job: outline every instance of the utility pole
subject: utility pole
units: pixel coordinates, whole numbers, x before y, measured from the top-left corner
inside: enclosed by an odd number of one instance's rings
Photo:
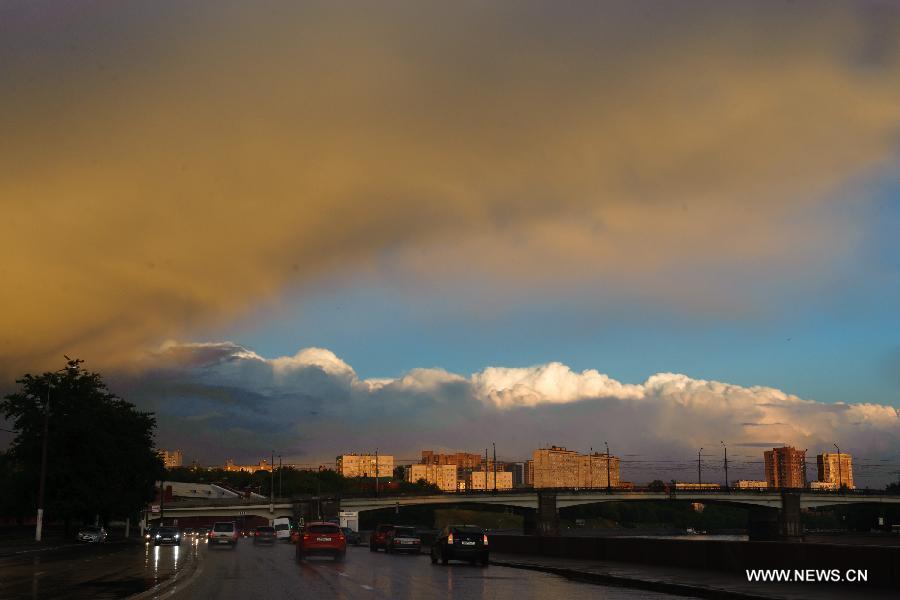
[[[589,460],[589,478],[590,482],[589,485],[590,489],[593,489],[593,477],[592,473],[593,457],[593,447],[590,447]]]
[[[835,442],[834,446],[838,451],[838,457],[837,457],[839,477],[839,482],[838,491],[841,492],[842,488],[842,483],[841,460],[841,451]]]
[[[44,408],[42,449],[41,468],[40,474],[36,523],[35,540],[39,542],[42,540],[42,529],[47,463],[49,425],[50,403],[50,393],[52,386],[52,374],[50,379],[48,377],[46,402]]]
[[[496,447],[496,443],[492,441],[493,451],[493,473],[494,481],[493,490],[496,495],[497,489],[497,470]]]
[[[379,473],[378,452],[378,448],[376,448],[375,453],[375,494],[377,498],[379,495]]]
[[[279,498],[283,497],[283,464],[282,455],[279,454]]]
[[[725,474],[725,487],[726,491],[729,489],[728,472],[727,447],[724,442],[725,441],[720,441],[724,448],[725,454],[724,462]]]
[[[270,513],[274,513],[274,450],[271,451],[270,474]]]
[[[610,469],[611,457],[608,442],[604,442],[606,449],[606,455],[607,477],[607,490],[608,494],[611,494],[611,486]]]
[[[487,477],[488,469],[488,450],[489,449],[485,448],[484,471],[484,488],[486,493],[488,489],[487,483],[488,475]]]
[[[703,488],[702,487],[701,464],[701,455],[703,448],[701,447],[698,452],[698,491]]]
[[[164,513],[165,491],[165,479],[164,474],[161,478],[160,487],[160,527],[164,526]]]

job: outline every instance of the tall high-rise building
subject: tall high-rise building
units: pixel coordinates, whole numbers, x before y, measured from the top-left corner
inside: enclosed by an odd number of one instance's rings
[[[375,477],[377,468],[377,477],[392,477],[394,470],[394,455],[370,454],[345,454],[336,457],[336,471],[345,477]]]
[[[799,450],[789,446],[764,451],[765,471],[766,480],[769,488],[803,488],[806,484],[806,463],[805,450]]]
[[[414,483],[422,480],[435,485],[443,491],[450,492],[454,492],[459,490],[458,479],[458,468],[456,465],[415,464],[405,467],[405,480]]]
[[[620,458],[601,453],[583,454],[561,447],[554,446],[534,450],[531,465],[527,465],[526,471],[530,471],[533,488],[597,488],[618,487],[620,482]]]
[[[842,453],[824,453],[817,456],[817,467],[818,481],[828,484],[827,487],[837,489],[840,487],[845,487],[851,490],[855,488],[853,476],[852,458],[849,454],[841,452]]]
[[[171,451],[163,449],[159,449],[157,452],[158,456],[162,459],[165,467],[168,468],[179,467],[183,466],[183,455],[181,450],[173,450]]]

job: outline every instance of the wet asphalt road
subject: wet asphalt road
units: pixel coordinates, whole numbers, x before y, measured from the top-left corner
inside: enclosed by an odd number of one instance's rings
[[[418,600],[432,598],[515,600],[560,599],[572,600],[591,599],[626,600],[675,598],[669,595],[574,582],[554,575],[495,566],[485,567],[456,563],[432,565],[427,555],[387,555],[382,552],[372,553],[365,547],[349,547],[345,562],[337,563],[329,558],[311,558],[298,564],[294,558],[294,547],[288,544],[255,547],[244,540],[233,550],[223,547],[207,548],[202,558],[201,572],[191,584],[173,597],[179,600],[197,599],[240,600],[319,598],[347,600]]]
[[[427,555],[412,556],[371,553],[367,547],[349,547],[344,563],[337,563],[328,558],[311,558],[299,564],[294,557],[294,546],[283,543],[255,546],[248,540],[242,540],[234,550],[226,547],[209,547],[204,540],[189,540],[180,547],[125,544],[73,547],[37,554],[0,558],[0,600],[70,599],[75,600],[124,598],[163,583],[160,597],[179,600],[204,599],[229,600],[253,600],[309,598],[382,600],[387,599],[461,598],[468,599],[521,600],[564,598],[568,600],[593,599],[626,600],[676,598],[669,595],[569,581],[555,575],[496,566],[484,567],[458,563],[432,565]],[[165,586],[177,572],[175,587]]]
[[[192,571],[201,549],[206,545],[202,542],[184,541],[180,547],[119,543],[96,545],[71,545],[57,550],[0,557],[0,600],[70,599],[75,600],[123,598],[149,588],[183,570]]]

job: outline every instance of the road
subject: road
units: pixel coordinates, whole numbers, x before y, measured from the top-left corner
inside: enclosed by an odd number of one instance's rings
[[[294,546],[282,544],[256,547],[243,541],[234,551],[226,548],[208,548],[202,558],[202,573],[190,586],[174,597],[180,600],[192,598],[224,600],[318,598],[349,600],[418,600],[424,598],[449,598],[515,600],[544,599],[548,598],[629,600],[643,598],[674,598],[673,596],[573,582],[553,575],[495,566],[479,567],[466,564],[432,565],[427,555],[411,556],[371,553],[367,547],[350,547],[345,562],[337,563],[328,558],[311,558],[298,564],[294,559]]]
[[[244,539],[234,550],[222,547],[208,548],[204,541],[173,547],[135,546],[126,544],[73,548],[31,556],[0,558],[0,600],[125,598],[179,574],[175,589],[165,589],[167,599],[266,600],[310,598],[382,600],[389,599],[452,598],[507,600],[527,600],[544,598],[631,600],[642,598],[671,599],[675,596],[575,582],[549,574],[495,566],[479,567],[466,564],[432,565],[427,555],[401,556],[370,552],[367,547],[349,547],[345,563],[336,563],[326,558],[312,558],[302,563],[295,562],[293,545],[256,546]]]
[[[0,558],[0,599],[39,599],[62,598],[76,600],[123,598],[149,588],[162,581],[168,580],[181,571],[192,571],[206,544],[186,543],[179,547],[143,545],[131,543],[114,543],[99,545],[72,545],[56,550],[37,553],[28,553]]]

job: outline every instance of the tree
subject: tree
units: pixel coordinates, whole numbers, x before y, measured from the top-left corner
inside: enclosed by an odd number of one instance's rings
[[[5,507],[21,516],[33,513],[36,506],[41,462],[45,410],[49,399],[47,467],[45,502],[47,518],[63,519],[67,525],[72,518],[92,519],[98,513],[105,522],[110,518],[136,515],[154,495],[154,483],[163,470],[162,462],[155,452],[153,438],[156,422],[153,414],[136,410],[134,405],[109,392],[100,375],[80,369],[79,360],[70,360],[62,372],[47,372],[37,376],[27,374],[17,381],[20,389],[0,400],[0,410],[13,424],[17,434],[7,453],[6,460],[13,465],[12,485],[16,506]]]

